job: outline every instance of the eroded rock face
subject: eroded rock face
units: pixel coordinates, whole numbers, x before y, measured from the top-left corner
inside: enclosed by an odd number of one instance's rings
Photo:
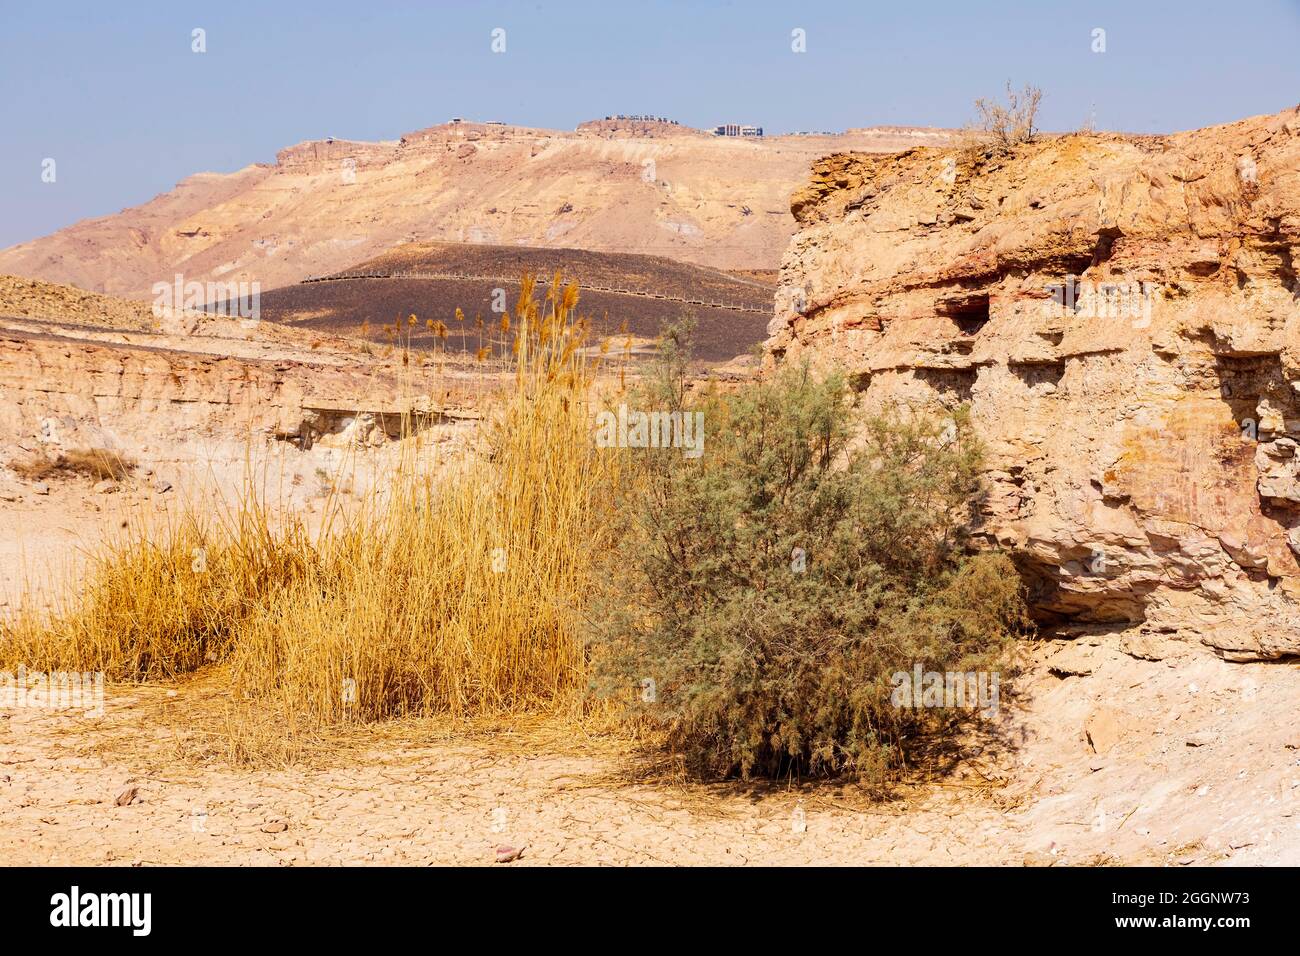
[[[403,412],[415,412],[404,424],[422,430],[477,419],[475,383],[443,375],[434,389],[431,373],[410,372],[405,381],[397,371],[359,363],[353,366],[282,360],[260,360],[199,354],[137,344],[117,344],[0,330],[0,467],[13,456],[40,450],[55,452],[76,448],[107,448],[150,462],[162,454],[183,457],[197,448],[233,447],[231,454],[238,462],[242,442],[282,442],[305,453],[315,447],[356,450],[380,447],[403,435]]]
[[[869,406],[895,401],[952,408],[968,402],[991,459],[982,534],[1016,555],[1042,623],[1065,632],[1121,628],[1134,652],[1153,657],[1178,649],[1174,641],[1208,645],[1233,660],[1300,655],[1300,294],[1294,263],[1300,250],[1300,110],[1219,127],[1164,137],[1066,136],[1021,147],[1008,157],[920,148],[891,157],[837,154],[815,164],[812,181],[791,199],[800,228],[785,256],[769,341],[769,362],[810,360],[846,368]]]

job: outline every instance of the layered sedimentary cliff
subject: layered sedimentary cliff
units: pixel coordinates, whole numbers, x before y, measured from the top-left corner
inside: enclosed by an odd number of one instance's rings
[[[287,358],[288,348],[274,346],[258,357],[257,343],[192,336],[140,335],[91,336],[94,330],[41,329],[38,325],[9,322],[0,332],[0,477],[5,463],[37,451],[52,453],[77,448],[107,448],[146,462],[165,460],[209,462],[218,447],[238,465],[247,442],[284,443],[306,453],[316,446],[354,449],[380,447],[403,434],[403,412],[415,412],[407,424],[442,429],[479,416],[474,407],[485,386],[464,372],[394,367],[381,361],[332,353]],[[221,354],[242,349],[251,355]]]
[[[982,527],[985,538],[1016,555],[1042,623],[1059,631],[1120,630],[1131,652],[1155,658],[1203,644],[1234,660],[1300,654],[1300,294],[1294,265],[1300,246],[1300,109],[1166,137],[1066,136],[1017,147],[1009,156],[976,150],[917,149],[891,156],[840,154],[819,161],[791,204],[800,227],[785,257],[768,346],[772,361],[811,360],[846,368],[869,406],[894,401],[951,407],[967,402],[989,450],[990,470]]]

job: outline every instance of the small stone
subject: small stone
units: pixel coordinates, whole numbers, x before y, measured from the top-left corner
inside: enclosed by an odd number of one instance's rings
[[[153,491],[158,494],[164,494],[172,490],[172,484],[164,479],[159,478],[152,483]]]
[[[273,820],[263,824],[260,830],[265,833],[280,833],[288,830],[288,823],[282,820]]]
[[[502,844],[495,847],[495,861],[498,863],[510,863],[520,858],[524,851],[525,847],[516,848]]]
[[[33,487],[33,493],[37,495],[48,495],[50,491],[49,485],[43,482],[38,482]]]
[[[140,801],[138,785],[129,785],[119,792],[115,799],[115,804],[119,807],[125,807]]]
[[[1217,739],[1217,735],[1212,732],[1204,731],[1190,735],[1185,742],[1188,747],[1200,747],[1207,746],[1214,743]]]
[[[98,482],[93,486],[93,492],[97,494],[104,494],[115,493],[118,489],[117,484],[110,480],[106,479]]]
[[[1059,677],[1091,675],[1095,671],[1094,650],[1090,647],[1072,644],[1057,652],[1048,663],[1049,672]]]

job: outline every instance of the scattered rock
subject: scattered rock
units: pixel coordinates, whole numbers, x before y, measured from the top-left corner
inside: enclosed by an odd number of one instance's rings
[[[1093,673],[1095,667],[1094,648],[1075,644],[1069,644],[1053,656],[1048,663],[1048,668],[1051,673],[1059,677],[1074,676],[1087,676]]]
[[[282,820],[275,820],[264,823],[260,828],[263,833],[280,833],[288,830],[288,823]]]
[[[1169,660],[1183,652],[1184,645],[1165,636],[1146,632],[1127,633],[1120,642],[1120,651],[1135,658],[1152,661],[1170,661],[1170,666],[1176,666],[1176,662]]]
[[[115,799],[116,806],[121,807],[125,807],[137,802],[141,802],[139,794],[139,786],[133,784],[127,786],[119,792]]]
[[[525,847],[516,848],[503,844],[497,846],[495,850],[495,861],[498,863],[510,863],[520,858],[523,854]]]
[[[1218,735],[1212,732],[1206,731],[1191,734],[1185,741],[1187,746],[1192,747],[1200,747],[1207,746],[1214,743],[1218,739]]]
[[[117,484],[111,480],[106,479],[98,482],[93,486],[93,492],[97,494],[104,494],[115,493],[118,489]]]
[[[37,495],[48,495],[50,491],[49,485],[43,482],[37,482],[32,489],[33,493]]]
[[[164,494],[172,490],[172,484],[164,479],[158,478],[152,484],[152,488],[155,493],[160,494]]]

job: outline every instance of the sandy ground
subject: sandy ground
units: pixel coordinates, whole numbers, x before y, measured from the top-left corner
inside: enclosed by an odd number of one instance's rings
[[[144,865],[493,864],[498,844],[525,848],[516,865],[787,865],[976,864],[981,865],[1300,864],[1300,738],[1287,718],[1300,703],[1294,665],[1230,664],[1200,655],[1172,663],[1138,660],[1113,649],[1110,638],[1086,644],[1040,646],[1015,702],[1004,701],[992,742],[934,783],[901,787],[895,799],[873,804],[851,784],[705,785],[652,774],[622,741],[532,734],[449,734],[436,726],[356,741],[290,769],[250,770],[180,758],[176,740],[220,698],[219,682],[209,677],[174,687],[109,687],[103,718],[28,709],[0,711],[0,858],[11,864]],[[1095,754],[1082,729],[1100,706],[1117,719],[1115,743],[1104,755]],[[120,807],[114,798],[132,784],[140,789],[136,801]]]

